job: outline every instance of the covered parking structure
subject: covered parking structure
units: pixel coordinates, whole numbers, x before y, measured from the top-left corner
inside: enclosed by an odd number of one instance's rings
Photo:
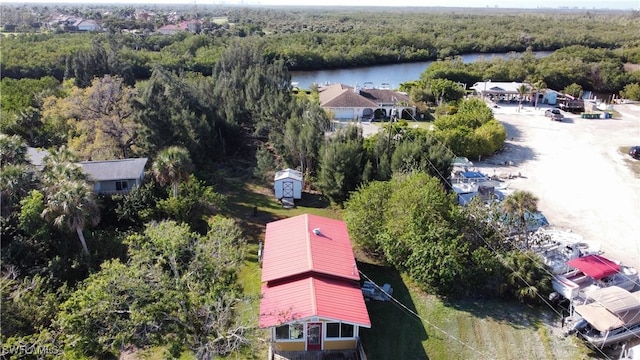
[[[504,102],[518,102],[520,94],[519,95],[518,89],[523,85],[527,86],[529,89],[533,89],[531,85],[527,83],[513,82],[493,82],[489,80],[484,82],[476,82],[471,88],[475,94],[479,95],[484,99],[488,99],[497,103]],[[532,101],[535,99],[528,92],[522,102],[528,101]]]

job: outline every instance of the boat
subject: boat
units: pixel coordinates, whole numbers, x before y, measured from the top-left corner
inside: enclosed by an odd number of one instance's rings
[[[528,234],[534,233],[540,229],[548,228],[550,224],[547,218],[541,211],[531,212],[524,212],[525,229]],[[504,211],[500,217],[498,227],[502,229],[503,232],[509,236],[513,236],[522,232],[522,221],[518,218],[511,218],[511,216]]]
[[[554,275],[552,279],[552,287],[559,295],[571,301],[575,299],[584,299],[586,294],[599,288],[604,288],[614,286],[630,291],[634,289],[638,283],[638,273],[636,269],[630,266],[626,266],[597,254],[579,257],[566,262],[573,270],[559,275]]]
[[[640,337],[640,291],[632,293],[622,288],[615,286],[597,289],[588,294],[584,304],[575,306],[574,314],[566,321],[569,329],[563,334],[567,336],[575,333],[586,341],[592,346],[599,348],[623,343],[634,338]]]
[[[506,188],[503,184],[478,171],[473,171],[463,166],[463,170],[459,170],[454,166],[454,170],[451,175],[451,185],[452,191],[456,193],[458,203],[461,205],[466,205],[476,196],[480,196],[485,203],[493,201],[502,201],[505,196],[503,192]]]
[[[580,235],[568,230],[549,229],[541,227],[532,234],[530,242],[532,251],[537,254],[551,271],[553,275],[558,275],[567,273],[573,269],[566,262],[579,257],[601,253],[600,245],[595,243],[585,241]]]
[[[474,167],[473,162],[471,162],[468,158],[464,157],[455,157],[451,162],[451,164],[453,168],[453,172],[468,171]]]
[[[640,360],[640,344],[637,344],[629,346],[628,344],[624,344],[622,350],[620,354],[619,360]]]
[[[381,287],[371,281],[364,281],[364,282],[361,288],[364,297],[367,301],[371,299],[379,301],[390,301],[393,294],[393,289],[390,284],[386,283]]]

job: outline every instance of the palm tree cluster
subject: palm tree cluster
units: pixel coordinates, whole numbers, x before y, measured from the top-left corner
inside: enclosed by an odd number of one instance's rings
[[[44,218],[52,221],[55,226],[77,232],[85,255],[90,255],[83,231],[87,225],[96,226],[100,220],[100,211],[93,188],[88,182],[85,174],[75,160],[74,156],[65,146],[45,157],[41,181],[45,188],[46,196],[46,206],[42,214]]]
[[[178,197],[178,188],[181,181],[187,181],[194,168],[188,151],[184,148],[176,146],[171,146],[160,151],[152,166],[152,171],[157,181],[163,186],[167,184],[171,184],[173,197]]]

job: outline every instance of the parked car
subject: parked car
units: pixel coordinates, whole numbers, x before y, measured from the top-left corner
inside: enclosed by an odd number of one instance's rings
[[[562,121],[563,117],[563,116],[559,109],[549,109],[545,111],[545,116],[549,117],[553,120],[558,121]]]
[[[635,159],[636,159],[640,160],[640,146],[632,146],[629,151],[629,155]]]

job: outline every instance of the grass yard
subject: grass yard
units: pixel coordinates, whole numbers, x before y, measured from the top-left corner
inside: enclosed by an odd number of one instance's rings
[[[229,22],[228,19],[228,17],[214,17],[210,19],[212,22],[218,25],[223,25]]]
[[[390,268],[365,262],[359,262],[359,270],[380,285],[390,283],[394,290],[394,297],[401,303],[368,301],[367,305],[372,323],[372,329],[361,330],[361,337],[369,360],[384,359],[582,359],[605,358],[590,350],[575,337],[561,338],[558,332],[552,333],[552,328],[557,328],[559,321],[548,308],[533,308],[519,303],[481,299],[467,299],[448,302],[421,290],[409,279]]]
[[[234,182],[229,184],[228,199],[230,213],[239,223],[247,239],[246,258],[240,272],[239,279],[245,293],[251,297],[252,301],[239,309],[245,319],[257,326],[259,311],[261,280],[261,269],[258,260],[258,254],[259,242],[264,241],[264,233],[267,223],[285,218],[308,213],[334,218],[338,218],[339,213],[331,209],[328,202],[320,196],[306,193],[304,199],[296,201],[296,209],[284,209],[273,195],[272,189],[249,183]],[[259,344],[255,344],[254,349],[258,352],[251,354],[239,354],[244,359],[265,359],[267,355],[269,335],[266,330],[258,330],[258,338]]]
[[[390,283],[394,290],[394,296],[402,305],[392,302],[366,302],[373,328],[361,330],[361,336],[368,359],[551,359],[582,359],[605,358],[591,351],[575,337],[562,338],[551,330],[559,321],[548,308],[533,308],[517,303],[492,300],[471,299],[447,302],[421,291],[410,279],[393,269],[375,263],[363,255],[356,253],[359,269],[368,277],[380,285]],[[246,293],[252,297],[252,303],[241,309],[246,319],[251,319],[257,325],[259,309],[260,279],[260,268],[257,258],[258,242],[264,240],[264,229],[268,222],[305,213],[310,213],[333,218],[340,218],[340,211],[332,208],[322,197],[304,193],[304,200],[298,201],[296,209],[283,209],[275,199],[270,188],[248,183],[234,185],[229,200],[230,212],[242,225],[248,238],[247,259],[241,270],[240,279]],[[268,332],[260,330],[256,354],[240,354],[241,358],[265,359],[267,352]],[[259,210],[254,215],[254,206]]]

